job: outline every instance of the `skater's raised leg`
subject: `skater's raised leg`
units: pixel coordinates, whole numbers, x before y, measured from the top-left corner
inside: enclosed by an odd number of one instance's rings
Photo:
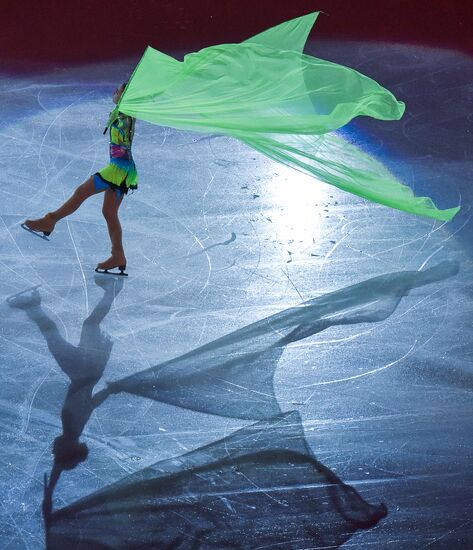
[[[126,265],[126,259],[122,242],[122,230],[118,215],[118,210],[123,199],[123,195],[118,196],[117,192],[112,189],[107,189],[104,194],[104,199],[102,212],[107,224],[109,234],[112,245],[111,256],[106,260],[97,265],[97,269],[102,270],[106,270],[116,268],[125,269]]]
[[[94,185],[93,175],[82,184],[78,186],[70,198],[61,206],[57,210],[50,212],[40,219],[32,220],[26,220],[24,223],[25,226],[33,231],[43,232],[45,235],[49,235],[54,229],[56,222],[76,211],[85,200],[92,195],[98,192]]]

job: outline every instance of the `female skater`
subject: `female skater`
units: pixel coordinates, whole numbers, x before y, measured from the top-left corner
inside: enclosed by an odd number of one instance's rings
[[[33,232],[41,232],[47,236],[53,231],[56,223],[61,219],[76,211],[87,198],[93,195],[105,191],[102,212],[107,224],[108,230],[112,245],[111,256],[106,260],[97,265],[96,272],[109,274],[108,270],[118,267],[120,272],[113,274],[127,275],[124,271],[126,267],[126,259],[122,242],[122,230],[118,215],[118,211],[124,195],[128,193],[128,189],[137,189],[137,174],[131,151],[131,146],[134,133],[135,119],[119,112],[116,119],[111,121],[110,128],[110,163],[103,169],[91,176],[83,183],[79,185],[71,197],[61,206],[57,210],[50,212],[40,219],[24,221],[23,228]],[[126,82],[116,89],[113,95],[113,102],[117,105],[126,87]]]

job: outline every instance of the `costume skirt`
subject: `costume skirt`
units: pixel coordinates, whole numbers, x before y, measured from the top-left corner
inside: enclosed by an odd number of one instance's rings
[[[110,158],[110,163],[94,175],[94,181],[109,185],[113,189],[119,190],[123,194],[127,194],[129,189],[136,190],[138,186],[137,183],[137,173],[135,164],[130,155],[128,158]]]

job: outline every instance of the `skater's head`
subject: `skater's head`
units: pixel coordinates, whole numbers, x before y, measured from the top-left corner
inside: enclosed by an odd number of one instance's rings
[[[127,84],[127,82],[120,84],[116,89],[113,95],[113,101],[116,105],[119,102],[122,95],[124,91]]]

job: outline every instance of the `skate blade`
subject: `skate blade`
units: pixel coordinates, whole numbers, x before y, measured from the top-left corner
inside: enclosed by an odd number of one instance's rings
[[[100,274],[110,275],[121,276],[128,276],[128,274],[124,272],[124,269],[120,269],[120,272],[110,271],[109,269],[105,269],[95,268],[95,272],[99,273]],[[110,269],[114,269],[116,268],[112,268]]]
[[[50,232],[46,232],[36,231],[32,229],[25,225],[25,223],[22,223],[21,226],[22,228],[31,233],[43,239],[48,241],[51,240],[47,237],[50,235]],[[42,235],[39,233],[43,233]]]

